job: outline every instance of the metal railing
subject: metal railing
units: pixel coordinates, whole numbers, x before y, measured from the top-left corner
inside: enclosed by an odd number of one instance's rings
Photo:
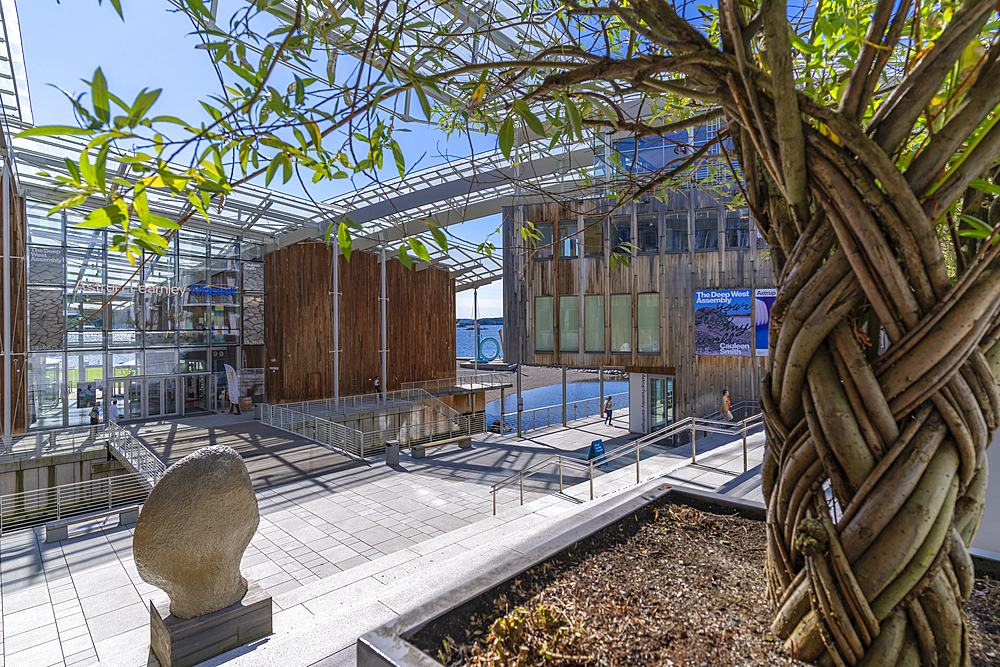
[[[0,533],[33,527],[47,522],[143,502],[148,495],[149,491],[143,479],[136,475],[129,474],[22,492],[0,496]]]
[[[376,393],[289,403],[281,403],[283,407],[309,414],[323,413],[329,416],[336,413],[347,414],[354,414],[362,412],[382,410],[408,403],[424,405],[436,410],[445,416],[457,416],[459,413],[425,390],[418,388],[410,388],[381,393]]]
[[[505,372],[484,372],[466,374],[451,378],[437,379],[401,383],[402,389],[423,389],[427,391],[458,388],[459,389],[494,389],[504,385],[513,385],[512,374]]]
[[[107,423],[30,432],[21,434],[13,434],[8,442],[0,438],[0,463],[44,457],[77,453],[104,448],[107,437]]]
[[[292,409],[286,405],[272,405],[264,404],[261,422],[284,431],[297,434],[344,454],[362,459],[384,454],[386,441],[398,440],[403,448],[466,435],[470,436],[485,433],[485,414],[457,415],[451,418],[403,425],[370,431],[360,431],[322,417]]]
[[[166,470],[166,465],[152,452],[127,430],[115,423],[110,423],[108,430],[108,444],[121,462],[142,480],[149,490],[153,487]]]
[[[282,405],[263,404],[262,422],[271,426],[287,432],[298,434],[341,453],[357,457],[364,458],[365,452],[361,432],[339,423]]]
[[[485,433],[486,416],[482,413],[478,414],[463,415],[450,419],[419,423],[362,433],[365,451],[374,454],[384,453],[386,441],[397,440],[402,450],[417,445],[425,445],[441,440],[464,436],[472,436]]]
[[[521,411],[521,431],[523,432],[554,425],[562,423],[562,404]],[[575,401],[566,405],[567,413],[567,421],[585,418],[595,415],[603,414],[603,407],[600,397]],[[503,415],[503,422],[502,434],[507,435],[516,433],[516,412],[505,413]],[[627,391],[617,394],[609,395],[612,400],[613,410],[620,410],[629,407],[629,395]],[[500,432],[493,421],[488,426],[492,432]],[[490,415],[490,419],[500,419],[494,415]]]
[[[520,505],[524,502],[524,480],[554,465],[558,467],[559,493],[563,490],[563,468],[568,467],[587,471],[590,484],[590,499],[594,500],[594,467],[606,464],[626,456],[635,455],[636,484],[640,483],[640,453],[643,448],[660,443],[667,439],[687,431],[691,438],[691,464],[697,464],[696,445],[698,432],[722,433],[728,435],[742,434],[744,473],[748,468],[747,433],[763,426],[763,414],[757,413],[737,422],[729,422],[693,417],[689,417],[608,452],[603,456],[586,461],[577,458],[558,455],[550,456],[507,478],[491,486],[494,516],[496,514],[497,492],[517,482],[520,489]],[[740,407],[751,411],[750,401],[732,406],[733,411]]]

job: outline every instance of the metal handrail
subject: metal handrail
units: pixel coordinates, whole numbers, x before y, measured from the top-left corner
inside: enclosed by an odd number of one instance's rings
[[[136,474],[128,474],[9,494],[0,496],[0,533],[41,525],[47,522],[91,513],[100,510],[141,503],[148,497],[149,490],[144,480]]]
[[[12,434],[9,443],[0,438],[0,463],[75,453],[104,448],[107,436],[107,423],[96,425],[84,425],[65,428],[31,431],[20,434]]]
[[[512,384],[511,374],[506,372],[485,372],[481,373],[474,373],[448,378],[434,379],[400,383],[404,389],[428,389],[432,388],[439,389],[443,387],[463,387],[467,385],[471,388],[476,385],[494,387],[506,384]]]
[[[122,462],[141,478],[150,490],[156,484],[165,472],[167,467],[156,454],[151,451],[128,431],[116,423],[110,422],[108,430],[108,445]]]
[[[352,408],[362,410],[366,401],[375,404],[375,410],[381,409],[383,403],[387,408],[392,401],[401,401],[409,403],[429,403],[431,408],[436,410],[446,416],[456,416],[461,414],[424,389],[410,388],[381,393],[363,394],[333,398],[319,399],[281,404],[282,406],[305,413],[310,413],[310,409],[316,407],[321,408],[328,413],[341,410],[346,414]]]
[[[634,454],[636,469],[636,484],[640,483],[640,452],[644,447],[654,444],[688,430],[691,434],[692,453],[691,460],[692,464],[696,464],[696,431],[716,432],[731,435],[742,433],[744,473],[748,468],[747,443],[747,432],[759,427],[763,420],[763,414],[755,414],[739,422],[729,422],[693,417],[688,417],[661,430],[653,432],[591,460],[585,465],[578,459],[556,455],[550,456],[491,486],[494,516],[496,512],[497,492],[517,481],[520,486],[520,504],[523,505],[523,483],[525,479],[552,465],[557,465],[559,474],[559,493],[563,492],[562,471],[563,465],[588,470],[590,481],[590,499],[594,500],[594,465],[603,465],[624,456]],[[738,429],[731,428],[739,425]]]
[[[561,422],[562,414],[562,403],[556,405],[546,406],[521,411],[521,432],[548,427]],[[588,398],[566,403],[567,421],[585,418],[603,413],[603,407],[600,397]],[[613,410],[620,410],[628,407],[629,392],[622,392],[605,396],[605,402],[608,397],[613,398]],[[517,412],[508,413],[502,412],[502,423],[506,424],[507,416],[516,418]],[[536,415],[545,412],[545,418],[542,424],[537,423]],[[558,415],[558,419],[553,423],[552,419],[553,410]],[[503,429],[502,435],[514,433],[513,428],[509,431]],[[592,403],[597,407],[592,413],[590,407]],[[582,405],[584,409],[581,415],[579,408]],[[528,425],[530,415],[530,426]]]

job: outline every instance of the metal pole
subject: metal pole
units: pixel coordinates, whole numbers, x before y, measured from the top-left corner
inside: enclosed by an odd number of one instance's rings
[[[474,363],[474,372],[478,374],[479,342],[478,308],[478,288],[474,288],[474,355],[473,359]]]
[[[558,460],[559,485],[559,490],[560,494],[563,493],[563,470],[561,456]]]
[[[593,500],[594,498],[594,490],[593,486],[594,476],[594,466],[592,461],[589,467],[590,485],[590,499]]]
[[[493,514],[495,517],[496,513],[496,490],[495,487],[492,491],[493,501]]]
[[[636,459],[636,483],[639,484],[640,482],[640,453],[639,448],[637,445],[635,449]]]
[[[564,364],[562,367],[562,424],[565,428],[567,425],[567,368]]]
[[[3,219],[3,289],[4,311],[3,338],[4,366],[3,371],[5,394],[3,416],[3,434],[5,449],[10,449],[12,445],[12,404],[15,394],[13,389],[12,370],[11,276],[12,276],[11,264],[10,175],[10,157],[12,153],[8,150],[8,156],[4,161],[2,177],[0,185],[3,189],[2,197]]]
[[[522,506],[524,501],[523,496],[523,474],[519,477],[520,497],[520,503]]]
[[[696,464],[696,429],[693,422],[692,425],[691,435],[692,451],[692,464]]]
[[[516,421],[517,431],[517,437],[522,438],[522,419],[523,405],[521,391],[521,364],[518,362],[517,367],[516,392],[517,390],[517,417]]]
[[[386,247],[383,242],[382,249],[381,276],[381,301],[382,319],[381,323],[382,345],[381,391],[384,396],[387,388],[387,354],[388,350],[387,335],[387,298],[386,275]],[[377,396],[377,400],[381,398],[381,396]]]
[[[744,473],[747,472],[748,467],[747,452],[747,444],[746,427],[744,426],[742,435],[743,447],[743,463]]]
[[[598,412],[604,416],[605,391],[604,393],[604,367],[599,365],[599,375],[600,397],[599,409]]]
[[[503,435],[505,422],[504,421],[504,389],[501,385],[500,390],[500,434]]]
[[[339,332],[339,302],[340,298],[339,275],[339,260],[340,252],[339,245],[334,248],[333,267],[333,293],[334,298],[333,305],[334,350],[334,398],[339,401],[340,359]]]

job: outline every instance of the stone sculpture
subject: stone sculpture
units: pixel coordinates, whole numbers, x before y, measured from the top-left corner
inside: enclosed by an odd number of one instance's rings
[[[247,583],[239,571],[241,559],[259,524],[259,510],[247,468],[238,453],[230,447],[216,445],[203,448],[170,466],[152,490],[139,515],[134,532],[133,549],[135,564],[142,579],[166,592],[170,599],[170,613],[181,620],[201,616],[226,608],[241,600],[247,591]]]

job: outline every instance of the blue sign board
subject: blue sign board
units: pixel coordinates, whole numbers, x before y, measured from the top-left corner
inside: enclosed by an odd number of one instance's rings
[[[606,456],[602,439],[598,439],[591,442],[588,456],[588,460],[598,459],[598,465],[602,465]]]

